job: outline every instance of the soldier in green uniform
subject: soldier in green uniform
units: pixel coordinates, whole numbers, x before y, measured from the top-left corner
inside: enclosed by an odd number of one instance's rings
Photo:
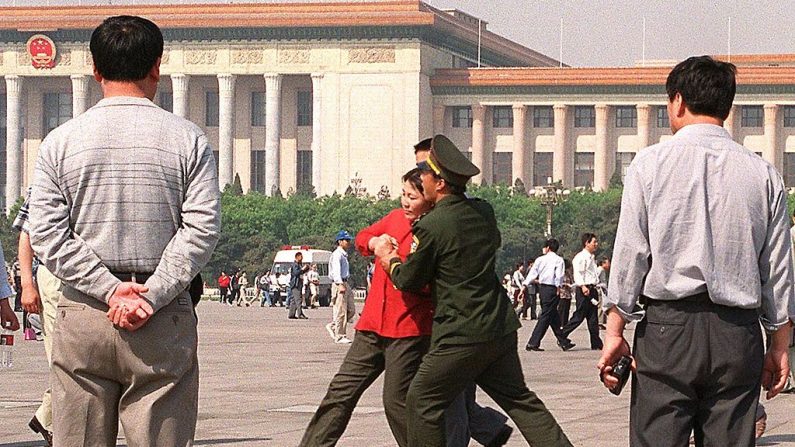
[[[412,252],[403,263],[386,236],[376,247],[376,252],[396,287],[402,290],[417,291],[430,284],[436,307],[430,348],[409,388],[407,400],[409,447],[440,447],[445,446],[444,411],[467,384],[474,381],[511,417],[530,445],[546,446],[567,446],[571,444],[552,415],[537,396],[526,387],[517,350],[517,330],[520,324],[495,272],[496,251],[502,243],[492,207],[483,200],[467,198],[464,194],[468,180],[480,172],[445,136],[437,135],[433,140],[428,159],[417,164],[424,172],[422,176],[425,199],[435,203],[435,209],[414,224]]]

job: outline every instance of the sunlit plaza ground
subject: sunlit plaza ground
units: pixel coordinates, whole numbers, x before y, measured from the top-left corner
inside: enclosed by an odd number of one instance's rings
[[[233,307],[205,301],[199,305],[199,359],[201,367],[199,414],[195,445],[288,447],[297,445],[308,422],[347,350],[347,346],[333,344],[323,326],[330,320],[330,308],[308,310],[309,320],[289,320],[283,308]],[[599,353],[588,350],[587,331],[584,325],[572,335],[577,348],[564,354],[556,346],[550,332],[542,344],[546,352],[520,352],[527,383],[546,403],[576,446],[628,446],[628,422],[629,388],[619,398],[609,394],[597,380],[595,365]],[[16,345],[14,369],[0,371],[0,447],[40,446],[44,443],[26,427],[35,410],[48,380],[43,342],[20,341]],[[380,402],[382,383],[380,379],[363,396],[347,430],[339,445],[369,447],[394,446]],[[757,445],[776,446],[795,446],[795,395],[783,395],[767,403],[768,430]],[[534,322],[527,320],[519,332],[521,346],[529,338]],[[527,445],[516,430],[507,446]],[[478,397],[481,404],[494,405],[482,392]]]

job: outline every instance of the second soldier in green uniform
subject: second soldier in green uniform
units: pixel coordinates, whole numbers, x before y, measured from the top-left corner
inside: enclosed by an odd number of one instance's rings
[[[414,240],[412,251],[404,263],[394,252],[387,238],[383,238],[375,251],[398,289],[418,291],[430,283],[436,307],[430,349],[413,380],[407,395],[409,447],[441,447],[445,445],[444,411],[468,383],[475,382],[511,417],[530,445],[547,446],[567,446],[571,444],[552,415],[537,396],[525,384],[517,349],[517,330],[520,324],[495,272],[496,253],[502,242],[492,207],[485,201],[464,196],[467,180],[480,172],[445,136],[437,135],[433,140],[429,158],[417,165],[424,170],[422,177],[425,199],[435,203],[435,208],[413,226]]]

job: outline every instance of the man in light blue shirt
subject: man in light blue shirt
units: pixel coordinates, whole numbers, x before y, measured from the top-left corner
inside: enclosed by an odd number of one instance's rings
[[[690,58],[675,66],[667,78],[668,114],[674,137],[639,152],[627,171],[616,240],[614,246],[611,279],[603,308],[609,313],[603,353],[598,364],[605,386],[613,390],[618,383],[610,366],[631,352],[622,332],[627,321],[640,321],[635,332],[632,395],[630,407],[630,444],[639,447],[686,446],[692,429],[696,445],[754,446],[756,411],[761,384],[770,399],[781,391],[786,381],[790,320],[795,317],[795,298],[787,206],[787,193],[781,176],[772,165],[732,140],[722,124],[729,115],[736,90],[735,66],[704,56]],[[766,355],[759,319],[771,333],[769,348]]]
[[[352,321],[355,314],[355,303],[348,282],[350,274],[347,249],[348,250],[351,244],[352,237],[347,231],[341,230],[336,237],[337,248],[332,253],[329,263],[329,276],[332,282],[332,299],[333,311],[332,322],[326,325],[327,330],[334,341],[339,344],[350,344],[351,340],[347,336],[347,324]]]
[[[560,318],[557,308],[560,300],[558,289],[561,287],[564,275],[564,260],[555,253],[559,248],[559,242],[553,238],[546,241],[544,248],[544,255],[536,259],[530,271],[524,281],[525,289],[532,283],[537,283],[541,302],[541,314],[526,347],[527,351],[543,351],[540,344],[547,331],[551,327],[559,346],[562,350],[567,351],[576,345],[565,337],[561,329]]]

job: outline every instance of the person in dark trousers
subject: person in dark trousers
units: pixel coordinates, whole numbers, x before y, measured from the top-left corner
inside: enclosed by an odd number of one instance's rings
[[[519,291],[525,294],[520,295],[519,302],[520,304],[516,310],[517,316],[524,320],[526,320],[528,316],[528,309],[531,310],[530,314],[531,320],[537,319],[536,306],[537,286],[538,285],[532,282],[525,286],[523,279],[522,284],[522,290]],[[534,264],[534,260],[532,259],[528,261],[526,271],[529,272],[532,268]]]
[[[302,295],[303,283],[303,276],[309,269],[310,265],[303,265],[303,256],[301,252],[297,252],[295,255],[295,261],[291,266],[290,273],[289,292],[291,296],[288,315],[288,319],[308,319],[308,317],[304,314],[302,309],[303,299]]]
[[[547,331],[551,327],[559,346],[562,350],[567,351],[576,346],[566,338],[561,329],[558,310],[558,305],[560,300],[559,291],[563,284],[565,265],[564,260],[556,253],[559,248],[559,243],[556,239],[552,238],[546,241],[544,248],[544,255],[536,259],[530,271],[524,281],[525,286],[537,282],[541,300],[541,315],[526,346],[527,351],[543,351],[540,344]]]
[[[444,412],[458,395],[474,382],[496,401],[511,417],[530,444],[554,447],[571,445],[555,419],[536,395],[527,388],[518,355],[516,330],[521,326],[495,270],[496,255],[501,239],[493,209],[488,203],[465,195],[466,183],[479,171],[450,140],[440,134],[432,139],[429,157],[417,165],[422,171],[423,195],[436,206],[413,226],[413,244],[408,257],[403,262],[389,237],[374,246],[374,251],[396,287],[401,290],[418,291],[430,284],[433,300],[436,305],[432,329],[431,346],[409,388],[406,400],[408,419],[408,447],[445,446]]]
[[[238,271],[230,277],[230,291],[231,291],[228,302],[230,305],[234,305],[240,297],[240,284],[239,280],[240,276],[240,272]]]
[[[223,271],[222,271],[217,281],[218,283],[220,294],[220,302],[223,304],[227,302],[229,289],[231,278]]]
[[[785,184],[775,167],[736,142],[722,126],[731,110],[736,88],[734,65],[703,56],[689,58],[674,67],[666,80],[667,111],[674,137],[640,151],[627,170],[607,295],[603,302],[608,318],[604,349],[597,365],[607,389],[618,385],[611,367],[624,355],[634,358],[630,405],[630,444],[634,447],[670,447],[687,445],[692,430],[696,446],[754,447],[759,391],[764,387],[768,400],[783,390],[789,370],[787,348],[795,315],[795,291],[793,287],[793,264]],[[632,354],[623,333],[627,321],[638,321]],[[765,355],[761,325],[769,332],[770,347]]]
[[[598,240],[596,235],[592,233],[584,233],[581,238],[583,249],[573,258],[573,274],[576,308],[570,320],[562,329],[563,335],[567,338],[582,322],[586,320],[590,338],[590,346],[592,350],[601,350],[603,345],[599,332],[597,307],[599,296],[597,288],[599,277],[594,255],[598,247]]]

